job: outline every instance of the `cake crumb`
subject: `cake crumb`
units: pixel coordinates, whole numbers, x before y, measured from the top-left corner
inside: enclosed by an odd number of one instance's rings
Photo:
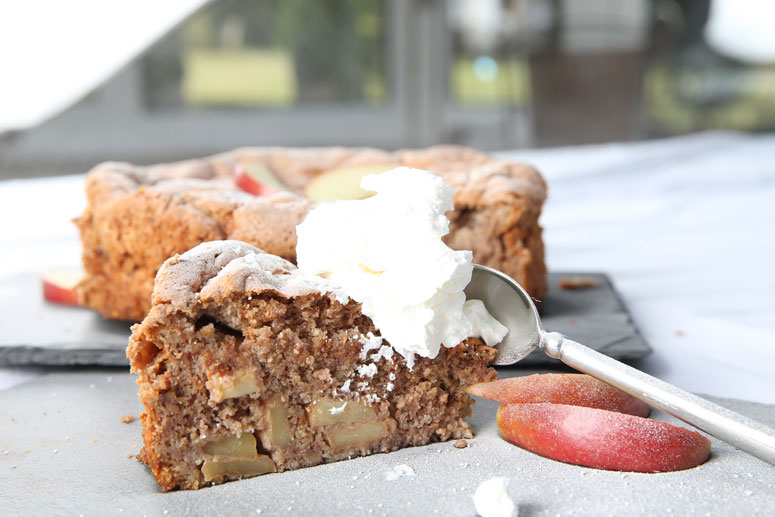
[[[463,439],[458,439],[460,440],[455,441],[453,445],[456,448],[460,449],[468,447],[468,443],[467,441]]]
[[[502,477],[496,477],[482,482],[475,491],[473,498],[476,511],[478,516],[485,517],[516,517],[518,514],[518,508],[511,498],[508,492],[508,483],[506,478]]]
[[[560,289],[569,290],[577,290],[595,288],[599,286],[598,280],[590,276],[575,276],[573,277],[566,277],[561,279],[558,285]]]
[[[126,423],[130,423],[134,421],[135,419],[136,418],[132,415],[128,415],[128,414],[120,417],[121,422]]]
[[[416,475],[414,470],[408,465],[404,464],[399,464],[394,467],[390,470],[385,473],[385,481],[394,481],[402,477],[413,477]]]

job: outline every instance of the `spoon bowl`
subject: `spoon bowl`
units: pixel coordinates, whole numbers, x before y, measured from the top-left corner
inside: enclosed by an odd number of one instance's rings
[[[481,265],[474,265],[472,278],[465,290],[467,299],[477,299],[483,301],[489,313],[509,329],[509,333],[497,347],[498,353],[493,364],[498,365],[511,365],[522,359],[534,351],[540,344],[542,330],[538,313],[536,308],[527,292],[515,281],[500,271]]]
[[[775,466],[775,432],[770,428],[646,374],[571,340],[557,332],[546,332],[543,328],[535,305],[525,290],[509,276],[492,268],[475,264],[471,281],[465,290],[468,299],[480,299],[492,315],[508,328],[509,332],[497,347],[498,353],[494,361],[494,365],[512,365],[539,347],[549,356],[555,358],[576,369],[599,379],[671,415],[737,447]]]

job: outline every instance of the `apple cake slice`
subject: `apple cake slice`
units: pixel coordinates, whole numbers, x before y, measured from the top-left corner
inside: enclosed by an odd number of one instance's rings
[[[290,262],[238,241],[207,242],[165,261],[156,278],[151,310],[143,322],[134,326],[127,353],[134,373],[139,374],[139,395],[145,409],[142,415],[144,447],[141,457],[164,490],[193,489],[233,479],[298,468],[448,439],[472,437],[471,429],[465,418],[471,415],[472,399],[463,391],[466,386],[497,378],[488,366],[497,351],[472,337],[451,348],[443,347],[434,359],[418,357],[411,366],[383,340],[371,319],[362,313],[361,306],[323,278],[301,272]]]

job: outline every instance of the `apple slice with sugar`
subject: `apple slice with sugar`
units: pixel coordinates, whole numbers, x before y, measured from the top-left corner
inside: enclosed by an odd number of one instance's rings
[[[273,194],[277,192],[289,190],[275,175],[269,168],[260,163],[251,162],[253,163],[237,164],[235,172],[235,183],[242,190],[257,196],[265,196]]]
[[[505,440],[542,456],[568,463],[601,469],[649,473],[682,470],[694,467],[706,461],[709,456],[711,443],[707,438],[694,431],[662,422],[616,412],[570,405],[544,403],[505,404],[498,409],[497,421],[500,434]]]
[[[84,277],[84,272],[79,269],[69,269],[60,268],[45,270],[41,276],[44,299],[56,303],[68,305],[79,305],[78,297],[75,289]]]
[[[364,199],[375,194],[360,188],[362,178],[370,174],[378,174],[395,168],[400,165],[393,163],[373,163],[375,164],[354,165],[328,170],[315,177],[307,186],[305,190],[306,197],[312,201],[319,202],[327,202],[339,200],[353,200]]]
[[[622,391],[586,374],[536,374],[527,376],[508,378],[469,386],[466,391],[470,394],[506,404],[513,403],[553,403],[596,408],[645,417],[650,414],[650,406]]]

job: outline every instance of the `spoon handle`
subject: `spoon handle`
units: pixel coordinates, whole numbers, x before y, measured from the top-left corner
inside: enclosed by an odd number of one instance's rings
[[[775,466],[775,431],[757,422],[646,374],[611,358],[599,353],[556,332],[542,332],[540,345],[549,356],[560,360],[571,367],[595,377],[659,409]]]

